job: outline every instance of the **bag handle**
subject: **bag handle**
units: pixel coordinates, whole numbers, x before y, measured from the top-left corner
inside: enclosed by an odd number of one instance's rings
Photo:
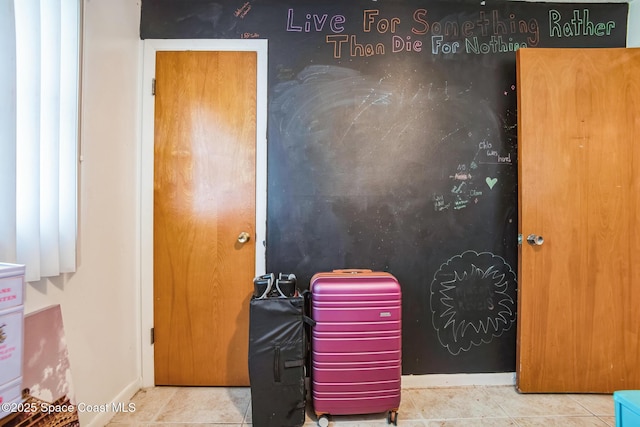
[[[272,272],[271,274],[267,274],[255,277],[253,281],[254,285],[254,292],[258,290],[258,285],[265,286],[265,289],[261,295],[253,295],[258,299],[262,299],[267,298],[272,289],[273,285],[275,281],[275,276]]]

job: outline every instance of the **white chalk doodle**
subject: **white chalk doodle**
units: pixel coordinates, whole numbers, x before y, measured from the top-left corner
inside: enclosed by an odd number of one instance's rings
[[[515,322],[517,309],[516,298],[517,281],[515,272],[502,257],[489,252],[477,252],[469,250],[451,258],[442,264],[434,276],[430,291],[430,304],[433,328],[437,331],[439,343],[453,355],[468,351],[473,347],[489,343],[509,330]]]

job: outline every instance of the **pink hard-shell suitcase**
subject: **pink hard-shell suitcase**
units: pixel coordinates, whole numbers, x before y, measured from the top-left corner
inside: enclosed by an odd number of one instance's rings
[[[331,272],[314,274],[310,282],[311,300],[311,315],[316,323],[312,330],[311,351],[311,383],[313,405],[320,426],[328,426],[328,415],[383,413],[388,410],[387,423],[396,425],[401,395],[401,288],[395,277],[389,273],[366,270],[335,270]]]

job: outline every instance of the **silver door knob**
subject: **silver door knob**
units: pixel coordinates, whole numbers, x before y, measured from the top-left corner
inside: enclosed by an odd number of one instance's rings
[[[541,236],[533,234],[529,234],[527,238],[527,241],[530,245],[535,246],[539,246],[543,244],[545,239]]]
[[[240,233],[237,239],[238,242],[242,244],[243,244],[249,241],[250,239],[250,234],[244,231]]]

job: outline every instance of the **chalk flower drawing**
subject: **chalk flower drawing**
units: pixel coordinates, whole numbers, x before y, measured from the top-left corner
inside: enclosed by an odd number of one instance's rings
[[[439,267],[431,284],[430,303],[432,314],[432,322],[438,336],[439,342],[453,355],[457,355],[462,351],[469,351],[472,347],[487,344],[510,329],[515,322],[517,306],[515,299],[517,281],[515,273],[503,258],[488,252],[467,251],[453,257]]]

